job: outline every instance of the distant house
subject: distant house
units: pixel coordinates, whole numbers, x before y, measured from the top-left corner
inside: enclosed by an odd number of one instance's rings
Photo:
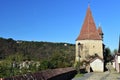
[[[112,65],[114,65],[117,72],[119,73],[120,71],[120,63],[119,59],[120,61],[119,57],[120,59],[120,54],[116,54],[115,57],[115,64]]]
[[[104,70],[104,63],[103,59],[100,58],[100,57],[96,57],[91,60],[90,61],[90,66],[94,73],[95,72],[103,72]]]
[[[22,40],[17,40],[16,43],[22,43]]]
[[[115,56],[114,60],[113,65],[114,66],[116,71],[119,73],[120,71],[120,36],[119,39],[119,45],[118,52]]]

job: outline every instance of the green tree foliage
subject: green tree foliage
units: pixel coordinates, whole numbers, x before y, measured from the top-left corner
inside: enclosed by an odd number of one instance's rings
[[[114,49],[113,53],[116,54],[118,53],[118,50],[116,49]]]
[[[112,58],[111,51],[109,47],[108,47],[106,48],[105,49],[104,58],[105,62],[108,62],[112,60]]]
[[[10,38],[8,39],[0,38],[0,48],[1,46],[0,51],[0,59],[3,59],[7,56],[13,54],[20,53],[18,54],[23,54],[25,56],[30,57],[28,58],[38,59],[38,60],[50,57],[53,53],[57,53],[64,54],[62,53],[70,54],[71,58],[74,59],[74,55],[75,49],[74,50],[75,45],[71,44],[69,44],[66,46],[63,45],[67,43],[58,43],[46,42],[42,42],[26,41],[16,41]]]
[[[11,38],[8,39],[0,38],[0,70],[0,77],[6,77],[15,75],[19,75],[24,74],[30,72],[34,72],[47,69],[62,68],[66,67],[70,67],[74,64],[75,52],[75,45],[66,43],[60,43],[44,42],[27,41],[16,41]],[[31,61],[31,63],[28,68],[25,67],[20,69],[20,64],[26,60],[29,61]],[[13,63],[15,63],[15,67],[13,67]],[[68,45],[63,45],[66,44]]]

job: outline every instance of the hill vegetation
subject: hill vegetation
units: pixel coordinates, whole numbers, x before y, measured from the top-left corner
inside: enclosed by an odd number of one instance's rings
[[[34,72],[43,70],[48,69],[60,68],[69,67],[73,65],[74,64],[75,52],[75,46],[74,44],[62,43],[43,42],[31,41],[23,41],[19,40],[19,41],[14,40],[11,38],[7,39],[3,38],[0,38],[0,77],[5,77],[9,76],[18,75],[30,72]],[[14,74],[11,74],[12,73]]]

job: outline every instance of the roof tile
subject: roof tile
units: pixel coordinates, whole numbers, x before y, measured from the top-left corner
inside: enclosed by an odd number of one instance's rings
[[[94,22],[94,20],[92,16],[92,14],[90,8],[91,7],[88,7],[85,19],[83,24],[82,27],[81,31],[77,39],[78,40],[87,40],[85,39],[90,40],[101,40],[101,38],[96,28],[96,26]]]

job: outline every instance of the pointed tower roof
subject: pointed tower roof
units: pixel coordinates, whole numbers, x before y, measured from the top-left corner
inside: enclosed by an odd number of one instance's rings
[[[82,27],[81,31],[77,39],[75,40],[101,40],[101,37],[100,37],[98,32],[96,28],[96,26],[94,22],[94,20],[92,16],[91,9],[90,11],[90,6],[88,6],[88,7],[85,19],[83,24]]]
[[[120,35],[119,38],[119,44],[118,53],[120,53]]]

